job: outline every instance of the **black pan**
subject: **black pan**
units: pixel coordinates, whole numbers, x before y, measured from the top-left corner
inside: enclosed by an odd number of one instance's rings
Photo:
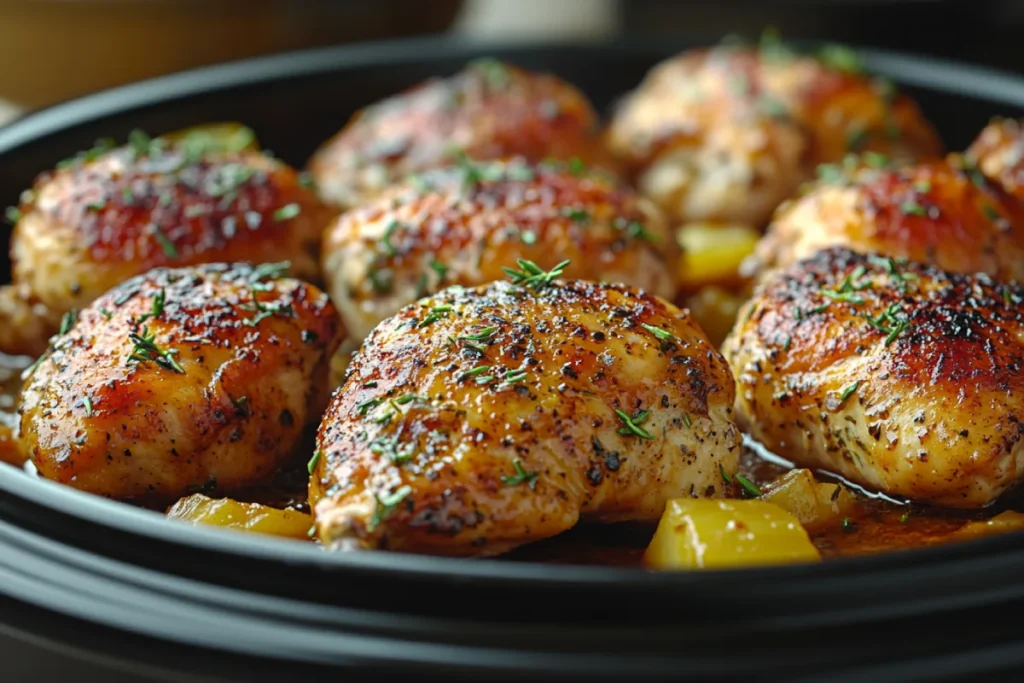
[[[179,680],[194,673],[206,680],[266,681],[344,672],[345,681],[398,676],[480,680],[500,674],[542,680],[778,680],[883,681],[972,679],[1024,670],[1024,640],[1012,619],[1024,610],[1024,544],[1017,534],[962,544],[802,566],[744,571],[658,574],[635,569],[546,565],[490,560],[454,560],[383,553],[333,554],[299,543],[172,524],[157,514],[97,498],[0,465],[0,680]],[[0,129],[0,203],[13,203],[37,173],[100,137],[124,138],[133,127],[157,132],[215,120],[240,120],[252,126],[265,146],[297,166],[357,108],[430,76],[455,72],[469,58],[487,54],[558,74],[583,88],[601,109],[635,85],[656,61],[693,44],[652,42],[498,47],[431,39],[324,49],[240,62],[144,82],[57,106]],[[865,66],[896,81],[916,97],[951,149],[963,148],[993,115],[1024,114],[1024,79],[978,67],[866,49]]]

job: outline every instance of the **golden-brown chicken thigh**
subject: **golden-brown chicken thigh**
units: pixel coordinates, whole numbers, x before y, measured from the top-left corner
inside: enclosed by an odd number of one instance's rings
[[[517,285],[502,281],[473,289],[454,287],[407,307],[375,329],[349,367],[345,383],[335,395],[321,425],[309,494],[319,537],[328,547],[379,548],[455,556],[491,555],[565,531],[580,521],[657,520],[670,497],[723,495],[723,472],[734,472],[738,458],[737,433],[730,418],[735,385],[724,361],[684,312],[657,298],[622,286],[551,280],[555,274],[521,261]]]
[[[1024,291],[1017,285],[997,284],[987,276],[954,274],[924,265],[832,247],[793,265],[763,285],[747,305],[723,350],[737,378],[737,422],[768,448],[803,466],[825,469],[881,492],[961,509],[987,505],[1019,481],[1024,472]]]
[[[670,299],[674,292],[674,271],[677,249],[658,208],[601,172],[593,172],[576,163],[548,162],[529,164],[520,158],[506,161],[474,162],[464,158],[460,164],[414,176],[366,205],[342,214],[324,235],[323,270],[333,302],[340,308],[353,339],[363,339],[377,323],[419,298],[453,284],[472,286],[504,278],[504,268],[522,257],[548,269],[567,259],[571,261],[564,271],[567,278],[624,283]]]
[[[982,174],[995,182],[1008,192],[1018,198],[1024,201],[1024,133],[1020,120],[997,118],[984,128],[963,156],[966,165],[977,168]]]
[[[817,164],[840,160],[847,152],[875,151],[906,160],[938,155],[942,149],[936,133],[910,99],[897,93],[891,83],[859,74],[854,53],[841,61],[834,57],[824,60],[795,54],[783,45],[772,41],[759,49],[725,45],[686,52],[657,65],[619,107],[607,132],[608,146],[635,178],[640,190],[657,201],[671,218],[681,222],[708,221],[764,226],[774,209],[812,175]]]
[[[0,351],[11,354],[39,354],[67,311],[84,307],[113,286],[155,267],[177,267],[199,263],[245,261],[257,263],[290,260],[296,277],[317,278],[320,234],[335,213],[300,183],[298,172],[248,146],[240,149],[225,148],[218,140],[198,134],[173,139],[151,138],[136,130],[129,145],[115,148],[105,142],[40,176],[32,189],[23,194],[11,241],[14,285],[0,290]]]
[[[93,493],[121,499],[166,502],[199,487],[228,491],[263,481],[294,454],[304,425],[318,419],[327,401],[327,365],[343,334],[339,317],[326,295],[310,285],[282,276],[282,265],[215,264],[183,269],[157,269],[129,280],[99,298],[75,319],[69,313],[50,350],[31,371],[20,399],[19,445],[43,476]]]
[[[484,160],[521,155],[534,162],[550,158],[566,160],[576,157],[589,164],[613,165],[600,140],[599,118],[583,93],[554,75],[534,73],[491,59],[476,60],[451,77],[432,79],[358,112],[338,134],[324,144],[311,159],[309,167],[323,197],[349,209],[408,175],[451,162],[452,149],[461,149],[468,157]]]
[[[868,155],[861,160],[852,157],[843,164],[822,168],[823,180],[799,198],[781,207],[753,256],[741,267],[745,274],[763,277],[772,269],[784,268],[826,246],[841,246],[864,253],[876,253],[928,263],[950,271],[965,273],[985,273],[999,279],[1016,280],[1024,278],[1024,204],[958,158],[897,168],[882,157]]]

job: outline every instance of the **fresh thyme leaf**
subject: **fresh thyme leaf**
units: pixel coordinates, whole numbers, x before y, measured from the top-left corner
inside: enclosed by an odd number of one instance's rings
[[[129,333],[129,339],[134,345],[128,360],[143,363],[152,361],[162,368],[179,373],[185,372],[174,356],[178,353],[176,349],[162,350],[155,342],[155,333],[149,332],[148,328],[144,326],[139,333]]]
[[[626,413],[618,409],[614,409],[616,414],[625,426],[617,430],[617,433],[621,435],[634,435],[646,439],[655,439],[652,435],[640,426],[650,415],[649,411],[641,411],[631,417]]]
[[[744,495],[747,497],[753,498],[761,496],[762,492],[759,486],[741,474],[735,474],[735,480],[741,485]]]
[[[112,313],[104,307],[99,307],[98,310],[105,320],[111,320],[112,316]]]
[[[855,382],[845,388],[842,392],[840,396],[840,404],[844,403],[859,387],[860,383],[859,381],[855,381]]]
[[[72,328],[77,321],[78,313],[76,309],[71,309],[64,314],[62,318],[58,334],[63,335],[67,334]]]
[[[140,324],[151,318],[154,319],[159,317],[164,310],[166,293],[165,288],[161,287],[161,289],[154,295],[151,306],[151,310],[139,317],[138,322]]]
[[[484,328],[476,334],[459,336],[459,339],[464,341],[489,342],[498,329],[496,326],[489,326]]]
[[[386,253],[391,256],[397,255],[397,250],[391,241],[393,234],[401,227],[401,223],[396,220],[392,220],[386,227],[380,241]]]
[[[459,377],[460,380],[465,379],[479,375],[491,369],[491,365],[479,365],[461,374]]]
[[[518,458],[513,461],[513,466],[516,474],[507,476],[504,475],[500,478],[504,486],[515,486],[526,482],[531,490],[535,490],[539,472],[530,472],[524,469],[523,465]]]
[[[94,412],[92,401],[90,396],[86,395],[83,398],[83,404],[85,408],[85,412],[86,416],[93,416]]]
[[[430,308],[430,314],[424,318],[424,320],[419,323],[418,327],[423,328],[428,326],[439,320],[446,314],[452,311],[452,307],[447,305]]]
[[[274,220],[279,222],[292,219],[299,215],[301,211],[301,207],[296,203],[290,203],[277,209],[273,214]]]
[[[167,257],[172,259],[178,257],[178,252],[176,247],[172,240],[169,238],[160,226],[153,224],[152,231],[155,238]]]
[[[676,339],[674,335],[666,330],[655,326],[644,323],[641,323],[641,326],[656,337],[659,341],[675,341]]]
[[[720,462],[719,466],[720,474],[722,478],[726,484],[731,484],[733,480],[731,476],[727,473],[723,465]]]
[[[366,415],[368,411],[381,404],[383,401],[378,398],[371,398],[356,405],[357,411],[360,415]]]
[[[907,201],[900,204],[899,210],[905,215],[909,215],[924,216],[928,214],[925,208],[915,201]]]
[[[563,207],[561,211],[562,215],[572,220],[578,224],[584,225],[590,222],[592,216],[586,210],[579,208],[567,207]]]
[[[322,457],[322,451],[318,449],[314,453],[312,457],[307,464],[307,470],[310,475],[312,475],[318,465],[320,460]]]
[[[408,496],[412,493],[412,488],[408,485],[404,485],[392,493],[379,498],[374,492],[375,508],[373,514],[367,528],[367,530],[372,532],[392,515],[399,504]]]
[[[250,284],[257,283],[278,279],[285,275],[291,266],[290,261],[283,261],[281,262],[260,264],[252,270],[247,279]]]
[[[549,271],[545,271],[532,261],[518,259],[517,263],[519,270],[512,269],[507,267],[502,269],[510,278],[513,284],[531,288],[538,292],[551,285],[553,281],[562,275],[565,267],[572,261],[567,259],[561,262]]]

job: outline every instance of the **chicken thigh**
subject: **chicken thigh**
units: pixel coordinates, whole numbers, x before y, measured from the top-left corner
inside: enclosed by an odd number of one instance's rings
[[[568,530],[579,521],[657,520],[670,498],[722,496],[728,474],[736,470],[739,452],[737,432],[730,419],[735,385],[724,360],[683,312],[663,300],[620,285],[554,280],[560,269],[547,272],[524,260],[512,277],[518,284],[499,282],[469,290],[456,286],[405,308],[374,330],[350,365],[344,386],[336,393],[320,427],[309,490],[318,535],[327,547],[376,548],[452,556],[491,555]]]
[[[737,379],[737,423],[768,448],[801,465],[831,471],[877,491],[949,507],[970,508],[989,504],[1018,482],[1024,472],[1024,293],[1018,285],[998,284],[986,275],[955,274],[930,266],[835,247],[793,264],[760,287],[722,349]]]
[[[520,258],[531,260],[548,269],[565,260],[571,260],[564,273],[568,278],[625,283],[669,299],[673,295],[676,248],[658,208],[604,174],[575,163],[553,162],[530,164],[520,158],[503,161],[476,162],[464,159],[458,164],[415,176],[368,204],[340,215],[324,237],[323,270],[329,291],[354,339],[363,339],[375,325],[409,303],[452,284],[472,286],[504,278],[503,268]]]
[[[84,307],[113,286],[155,267],[176,267],[209,262],[251,261],[257,263],[290,260],[296,277],[317,278],[320,234],[334,214],[311,190],[302,186],[297,172],[251,147],[251,136],[236,136],[237,147],[201,130],[184,136],[152,139],[137,130],[128,145],[116,148],[106,141],[40,176],[11,215],[16,218],[11,243],[14,284],[0,289],[0,351],[10,354],[38,355],[66,312]]]
[[[773,269],[784,268],[828,246],[841,246],[864,253],[876,253],[928,263],[947,270],[964,273],[985,273],[999,279],[1016,280],[1024,277],[1024,204],[958,157],[900,168],[892,165],[885,158],[868,155],[861,159],[852,157],[842,164],[822,168],[822,180],[802,196],[780,208],[767,232],[741,270],[749,276],[764,278]]]
[[[339,133],[323,144],[308,165],[323,196],[344,208],[354,207],[407,175],[451,162],[451,150],[460,149],[471,158],[485,160],[521,155],[534,162],[550,158],[566,160],[576,157],[588,164],[611,168],[612,163],[600,140],[600,120],[584,94],[571,85],[551,74],[534,73],[491,59],[479,59],[468,64],[462,71],[448,78],[435,78],[359,111]]]
[[[168,502],[196,489],[230,491],[265,480],[293,455],[305,425],[318,419],[327,401],[327,366],[343,335],[339,317],[326,295],[312,286],[283,276],[283,264],[261,266],[212,264],[183,269],[157,269],[128,280],[99,298],[76,317],[69,313],[51,348],[29,372],[20,400],[18,443],[43,476],[99,495],[142,502]]]
[[[1020,120],[997,118],[985,127],[965,153],[964,160],[966,164],[975,168],[1015,197],[1024,201],[1024,133]]]
[[[637,89],[622,100],[606,134],[611,151],[635,178],[639,189],[659,203],[671,219],[683,223],[701,221],[743,224],[761,228],[782,201],[795,194],[800,184],[811,177],[817,164],[840,160],[847,152],[877,151],[906,161],[941,154],[941,142],[912,99],[897,93],[891,83],[861,74],[855,53],[834,48],[821,59],[797,54],[777,41],[764,41],[760,48],[725,45],[686,52],[654,66]]]

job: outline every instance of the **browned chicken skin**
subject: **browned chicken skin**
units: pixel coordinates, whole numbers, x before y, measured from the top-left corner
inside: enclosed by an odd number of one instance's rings
[[[1003,187],[1007,192],[1024,201],[1024,131],[1019,120],[997,118],[985,127],[964,155],[965,163],[978,169],[983,174]]]
[[[379,548],[444,555],[491,555],[567,530],[580,521],[657,520],[670,497],[723,495],[723,472],[735,472],[738,456],[737,434],[730,418],[734,383],[724,361],[684,312],[657,298],[621,286],[559,281],[524,262],[519,265],[529,284],[494,283],[474,289],[454,287],[405,308],[374,330],[350,365],[344,386],[336,393],[320,427],[309,494],[319,537],[328,547]]]
[[[854,252],[837,246],[795,263],[761,286],[722,349],[737,378],[737,422],[757,439],[801,465],[835,472],[875,490],[950,507],[979,507],[992,502],[1024,476],[1024,291],[1017,285],[997,284],[989,276],[953,274],[930,266]]]
[[[823,178],[803,196],[781,207],[751,259],[742,267],[745,273],[764,277],[769,270],[786,267],[828,246],[841,246],[864,253],[878,253],[933,264],[950,271],[966,273],[985,273],[999,279],[1018,280],[1024,276],[1024,204],[987,178],[974,167],[957,158],[897,168],[881,157],[868,155],[862,161],[851,157],[843,164],[822,168]]]
[[[335,213],[302,184],[296,171],[248,146],[242,149],[225,149],[206,138],[186,137],[172,141],[135,132],[130,145],[114,148],[105,143],[40,176],[32,189],[23,195],[11,242],[14,285],[0,289],[0,351],[10,354],[40,354],[66,311],[82,308],[112,287],[153,267],[175,267],[208,262],[247,261],[257,263],[290,260],[296,277],[317,278],[320,233]]]
[[[214,264],[183,269],[157,269],[129,280],[99,298],[76,318],[68,315],[48,354],[30,372],[20,400],[19,445],[43,476],[103,496],[165,503],[198,487],[229,491],[264,480],[293,455],[304,425],[319,418],[327,400],[327,365],[343,334],[339,317],[326,295],[310,285],[281,276],[282,267]]]
[[[333,301],[338,306],[354,339],[363,339],[375,325],[409,303],[452,284],[472,286],[505,278],[503,269],[522,257],[548,269],[565,260],[571,261],[564,274],[567,278],[626,283],[669,299],[674,293],[674,272],[677,249],[658,208],[604,174],[588,170],[580,164],[555,162],[528,165],[522,158],[505,161],[475,162],[464,159],[461,164],[417,175],[365,205],[341,215],[324,236],[323,270]]]
[[[566,160],[576,157],[588,164],[612,166],[599,137],[599,118],[583,93],[554,75],[534,73],[491,59],[473,61],[460,72],[447,78],[434,78],[358,112],[338,134],[324,144],[311,159],[309,167],[323,196],[345,208],[353,207],[409,174],[452,162],[451,152],[455,147],[474,159],[488,160],[509,156],[523,156],[535,162],[550,158]]]
[[[861,75],[853,52],[838,60],[835,48],[826,60],[798,55],[776,41],[767,41],[759,49],[726,45],[682,53],[655,66],[636,90],[623,101],[608,130],[608,146],[636,178],[638,189],[657,201],[671,218],[681,222],[701,221],[730,222],[762,227],[782,200],[792,196],[820,163],[839,161],[847,152],[877,151],[905,161],[941,154],[941,142],[914,102],[895,91],[890,82]]]

